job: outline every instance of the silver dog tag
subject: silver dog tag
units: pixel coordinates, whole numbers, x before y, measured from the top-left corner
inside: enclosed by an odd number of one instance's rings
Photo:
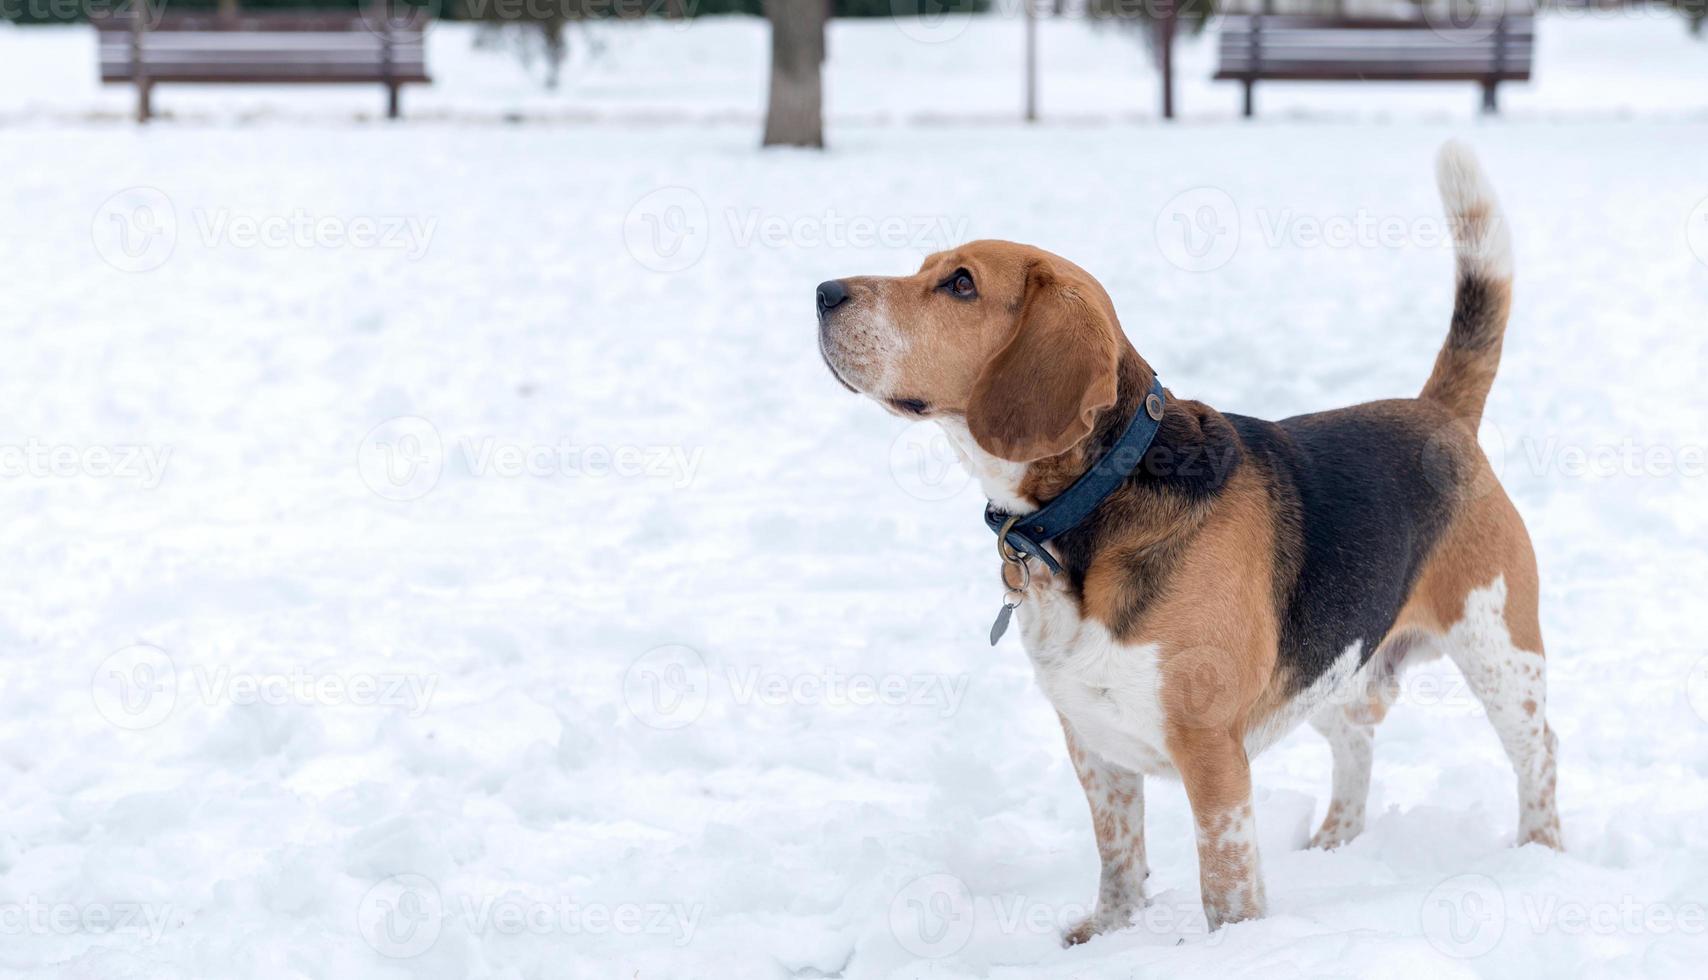
[[[990,645],[995,646],[1007,630],[1014,610],[1018,606],[1018,602],[1013,602],[1005,600],[996,617],[990,632]]]
[[[1028,555],[1011,559],[1002,546],[1002,540],[999,536],[999,554],[1003,556],[1004,564],[1001,575],[1005,590],[1003,604],[994,621],[990,633],[990,644],[994,647],[1007,630],[1014,611],[1022,602],[1031,583],[1031,578]],[[1019,571],[1019,583],[1017,587],[1009,588],[1008,569],[1012,566]]]

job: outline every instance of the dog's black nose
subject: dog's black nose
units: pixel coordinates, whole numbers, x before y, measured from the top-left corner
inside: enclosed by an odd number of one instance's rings
[[[818,285],[816,294],[818,311],[821,316],[845,301],[848,297],[847,289],[840,280],[829,280]]]

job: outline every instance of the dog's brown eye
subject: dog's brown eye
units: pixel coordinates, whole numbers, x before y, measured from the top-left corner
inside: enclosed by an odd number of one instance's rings
[[[960,298],[970,298],[976,295],[976,287],[970,274],[964,269],[957,269],[942,285],[953,295]]]

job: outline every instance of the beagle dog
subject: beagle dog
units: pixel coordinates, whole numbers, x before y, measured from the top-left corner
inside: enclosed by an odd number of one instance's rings
[[[1556,739],[1545,719],[1544,657],[1538,617],[1538,573],[1525,527],[1476,442],[1475,432],[1496,372],[1511,301],[1511,243],[1493,192],[1470,150],[1451,142],[1440,153],[1436,171],[1455,242],[1457,288],[1448,336],[1419,395],[1273,421],[1222,412],[1197,401],[1149,396],[1157,374],[1126,338],[1106,290],[1083,268],[1035,247],[981,240],[932,256],[911,276],[846,278],[818,286],[819,343],[836,379],[900,416],[939,424],[997,511],[1018,516],[1038,511],[1097,466],[1147,408],[1157,416],[1154,439],[1089,515],[1048,542],[1049,565],[1001,546],[1002,572],[1038,682],[1060,717],[1069,755],[1089,801],[1102,872],[1095,911],[1063,937],[1070,945],[1125,926],[1146,903],[1143,782],[1147,775],[1181,780],[1196,823],[1201,895],[1210,928],[1265,914],[1248,760],[1306,720],[1333,749],[1332,798],[1311,846],[1333,848],[1362,832],[1370,776],[1373,730],[1397,697],[1403,668],[1446,653],[1481,701],[1517,774],[1520,842],[1562,847],[1555,800]]]

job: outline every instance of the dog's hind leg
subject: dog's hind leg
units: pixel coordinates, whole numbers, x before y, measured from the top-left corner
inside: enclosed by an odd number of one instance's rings
[[[1509,592],[1503,579],[1489,587],[1475,590],[1466,598],[1463,618],[1447,633],[1442,646],[1464,676],[1468,686],[1482,704],[1517,775],[1519,806],[1518,844],[1536,842],[1555,849],[1563,849],[1555,795],[1557,740],[1546,720],[1545,660],[1540,650],[1528,651],[1515,644],[1505,622],[1508,613],[1534,620],[1534,611],[1505,609]]]
[[[1320,709],[1309,719],[1311,726],[1328,740],[1333,758],[1332,797],[1322,825],[1309,842],[1309,847],[1331,849],[1351,840],[1363,831],[1371,775],[1374,724],[1352,721],[1348,707],[1338,704],[1331,704]]]
[[[1372,765],[1374,729],[1397,698],[1399,672],[1403,661],[1417,643],[1408,635],[1384,644],[1359,676],[1363,681],[1344,695],[1333,698],[1308,718],[1312,727],[1329,741],[1333,759],[1332,796],[1322,824],[1307,846],[1331,850],[1357,837],[1364,828]]]

